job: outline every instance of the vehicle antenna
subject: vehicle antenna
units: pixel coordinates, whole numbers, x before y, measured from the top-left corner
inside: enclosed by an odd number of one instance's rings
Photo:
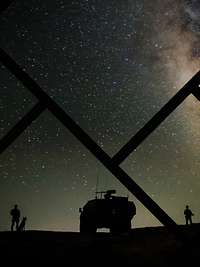
[[[97,199],[97,195],[99,183],[99,168],[97,168],[97,175],[96,186],[96,190],[95,194],[96,194],[95,198]]]

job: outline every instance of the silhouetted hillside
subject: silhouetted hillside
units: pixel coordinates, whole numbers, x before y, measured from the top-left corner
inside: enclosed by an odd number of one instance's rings
[[[95,235],[87,235],[78,233],[68,232],[29,231],[20,233],[14,232],[0,232],[1,261],[6,266],[14,263],[20,266],[29,266],[31,265],[38,266],[42,265],[67,266],[132,266],[191,266],[195,263],[196,267],[199,259],[200,245],[199,239],[200,235],[200,224],[195,224],[191,226],[179,226],[190,240],[187,244],[183,245],[164,227],[153,227],[133,229],[129,234],[120,234],[112,235],[109,233],[98,233]]]

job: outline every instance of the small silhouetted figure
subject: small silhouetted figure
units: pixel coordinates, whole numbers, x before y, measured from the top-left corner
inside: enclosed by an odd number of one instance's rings
[[[26,230],[25,229],[25,228],[27,217],[23,217],[23,218],[17,229],[17,231],[21,232]]]
[[[11,209],[10,214],[12,217],[11,231],[15,230],[14,229],[14,225],[16,230],[17,230],[19,225],[20,214],[20,210],[18,209],[18,205],[15,205],[13,209]]]
[[[187,226],[189,221],[190,224],[192,224],[192,216],[194,216],[194,215],[191,210],[190,210],[188,205],[186,205],[186,207],[184,211],[184,212],[186,223]]]

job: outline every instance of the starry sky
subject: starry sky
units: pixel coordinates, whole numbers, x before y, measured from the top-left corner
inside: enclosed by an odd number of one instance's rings
[[[112,156],[200,69],[200,0],[120,0],[116,1],[98,0],[57,0],[53,1],[41,0],[16,0],[0,17],[0,45],[107,153]],[[16,202],[20,206],[22,216],[27,216],[27,229],[35,229],[69,231],[79,231],[79,208],[95,195],[96,190],[116,189],[119,195],[128,196],[137,205],[137,216],[131,221],[134,228],[161,224],[101,164],[54,116],[46,110],[0,157],[0,230],[10,230],[9,211]],[[199,157],[200,145],[200,104],[192,95],[172,114],[120,165],[179,225],[184,223],[183,210],[188,203],[195,214],[194,222],[200,222],[199,202],[200,180],[200,161]],[[0,137],[4,136],[37,102],[36,98],[4,67],[0,64]]]

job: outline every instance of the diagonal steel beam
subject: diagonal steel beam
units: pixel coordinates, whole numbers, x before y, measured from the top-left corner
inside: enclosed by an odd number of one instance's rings
[[[154,202],[118,165],[114,164],[112,159],[71,119],[58,105],[52,106],[53,110],[51,110],[51,102],[47,95],[46,101],[49,102],[48,108],[78,139],[84,145],[90,150],[105,167],[110,170],[113,175],[134,195],[138,198],[141,202],[162,224],[166,226],[181,240],[185,242],[186,241],[185,237],[182,232],[176,227],[176,223]],[[45,96],[44,94],[40,99],[39,94],[39,89],[34,81],[31,82],[26,75],[22,75],[23,71],[19,71],[17,64],[15,65],[11,58],[9,61],[9,57],[2,49],[0,52],[0,60],[9,70],[14,71],[13,73],[24,85],[29,86],[28,88],[33,94],[39,98],[40,102],[14,127],[7,136],[3,143],[7,144],[7,146],[32,122],[34,118],[36,119],[46,107],[44,104]],[[0,9],[0,13],[4,11],[14,0],[4,0],[4,3]],[[198,94],[194,94],[199,100],[199,92]],[[83,141],[85,136],[87,141]],[[9,141],[5,140],[9,140],[9,136],[12,136]],[[94,148],[91,146],[94,145]],[[5,5],[5,1],[7,4]]]
[[[1,140],[0,141],[0,154],[4,152],[8,147],[11,143],[13,143],[18,136],[37,118],[46,108],[47,107],[40,102],[39,102],[20,120]]]
[[[27,88],[29,90],[39,99],[40,103],[44,103],[44,106],[46,106],[58,120],[62,122],[65,127],[74,135],[75,135],[80,142],[110,171],[140,202],[164,225],[173,230],[176,231],[176,224],[150,197],[145,192],[141,187],[136,184],[126,172],[117,165],[113,163],[111,157],[98,146],[89,135],[83,131],[81,127],[76,124],[64,111],[57,103],[47,95],[31,77],[20,68],[21,67],[0,48],[0,61],[9,69],[11,73],[15,75]]]
[[[42,103],[57,117],[59,113],[59,120],[61,120],[61,122],[65,124],[65,126],[69,127],[72,134],[76,136],[86,147],[89,150],[93,153],[95,150],[95,156],[99,156],[101,160],[107,160],[108,158],[100,147],[74,122],[52,98],[48,96],[32,78],[20,68],[18,64],[4,51],[0,48],[0,60],[4,66],[8,68],[13,75],[19,80],[20,80],[23,85]]]
[[[197,99],[198,100],[200,101],[200,85],[196,88],[195,89],[192,93],[193,93],[193,94]]]
[[[200,101],[200,90],[199,86],[200,82],[200,71],[198,71],[193,77],[193,78],[184,85],[182,89],[181,89],[162,107],[159,112],[154,115],[145,125],[145,126],[138,131],[130,140],[113,156],[112,161],[117,165],[118,165],[128,157],[133,151],[135,149],[157,128],[182,102],[191,94],[194,94]]]

